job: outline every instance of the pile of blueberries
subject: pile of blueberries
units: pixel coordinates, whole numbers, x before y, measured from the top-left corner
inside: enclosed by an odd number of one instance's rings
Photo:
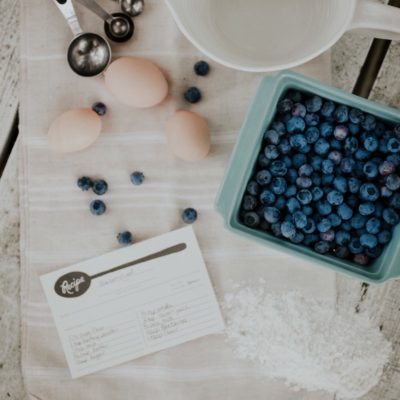
[[[241,222],[249,227],[263,231],[296,244],[306,246],[321,254],[330,254],[342,259],[351,260],[360,265],[368,265],[381,254],[384,247],[391,240],[393,229],[400,219],[400,178],[399,174],[400,160],[400,125],[394,126],[358,109],[339,104],[312,94],[289,90],[278,103],[275,118],[264,134],[261,150],[251,178],[247,185],[240,209]]]

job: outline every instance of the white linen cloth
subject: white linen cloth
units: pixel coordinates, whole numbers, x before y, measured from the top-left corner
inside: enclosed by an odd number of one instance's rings
[[[135,19],[136,31],[134,39],[126,44],[112,44],[114,58],[124,55],[135,55],[153,60],[164,70],[170,83],[170,96],[164,103],[152,109],[131,109],[117,103],[104,87],[103,78],[80,78],[70,71],[66,61],[66,49],[73,35],[51,0],[31,0],[22,2],[22,70],[20,172],[22,227],[22,367],[30,399],[53,400],[99,400],[136,398],[141,400],[268,399],[327,399],[332,397],[322,393],[292,392],[279,381],[273,382],[260,378],[253,366],[236,361],[223,335],[214,335],[173,348],[76,380],[71,379],[50,312],[39,281],[41,274],[118,248],[115,236],[121,230],[132,230],[136,242],[183,226],[179,216],[182,209],[191,206],[198,210],[199,218],[194,227],[216,292],[219,297],[236,281],[262,277],[279,289],[299,289],[317,296],[334,296],[334,276],[330,271],[309,266],[302,260],[271,250],[232,234],[224,229],[222,220],[213,207],[215,196],[248,105],[261,75],[234,71],[211,62],[211,74],[206,77],[197,77],[193,71],[193,64],[203,57],[180,33],[162,0],[147,0],[145,13]],[[94,101],[103,101],[108,107],[101,138],[88,150],[76,154],[62,155],[49,151],[45,135],[52,120],[61,113],[74,107],[90,107]],[[167,150],[163,131],[166,119],[178,108],[192,109],[208,119],[211,131],[212,151],[204,161],[192,164],[178,160]],[[103,197],[109,210],[101,218],[90,215],[88,204],[95,196],[89,192],[81,192],[76,185],[77,178],[82,175],[105,178],[109,185],[109,192]],[[330,79],[330,57],[327,53],[297,70],[325,81]],[[77,4],[76,8],[84,30],[102,34],[102,22]],[[199,86],[204,98],[198,105],[187,105],[182,98],[183,90],[190,85]],[[147,179],[141,187],[133,187],[128,175],[135,170],[143,171]],[[101,4],[111,11],[119,6],[110,1],[102,0]]]

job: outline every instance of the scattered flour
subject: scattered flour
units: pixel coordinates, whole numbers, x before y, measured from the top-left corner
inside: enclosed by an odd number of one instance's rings
[[[258,366],[262,374],[270,378],[283,378],[287,385],[295,389],[322,390],[336,394],[338,398],[347,399],[356,398],[366,393],[378,383],[391,352],[391,345],[384,337],[378,327],[374,326],[366,314],[357,314],[352,311],[338,314],[331,302],[306,297],[296,292],[273,293],[258,285],[238,288],[233,292],[224,296],[223,307],[226,317],[228,341],[233,345],[237,358],[254,361]]]

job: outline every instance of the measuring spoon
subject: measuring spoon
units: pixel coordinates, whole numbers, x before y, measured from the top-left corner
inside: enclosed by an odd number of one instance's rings
[[[130,16],[125,13],[116,13],[110,14],[104,9],[94,0],[76,0],[81,4],[87,8],[101,18],[104,22],[104,29],[106,34],[109,39],[118,42],[124,42],[128,40],[133,36],[134,30],[134,24]]]
[[[68,62],[72,70],[79,75],[85,77],[91,77],[101,74],[107,67],[111,59],[111,48],[105,39],[94,33],[84,33],[82,30],[76,15],[72,0],[53,0],[63,15],[75,37],[71,42],[68,48],[67,57]]]
[[[157,252],[138,259],[112,268],[90,276],[83,272],[76,271],[67,273],[59,278],[56,282],[54,288],[55,292],[61,297],[70,298],[78,297],[84,294],[89,288],[92,280],[110,273],[118,271],[135,265],[180,252],[186,249],[186,243],[180,243]]]

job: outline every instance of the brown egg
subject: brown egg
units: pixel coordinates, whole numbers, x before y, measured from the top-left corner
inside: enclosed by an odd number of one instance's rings
[[[105,72],[105,83],[107,88],[115,97],[119,101],[124,104],[132,107],[145,108],[155,106],[164,100],[168,93],[168,83],[162,71],[153,63],[145,59],[136,57],[121,57],[111,63]]]
[[[54,150],[61,153],[77,152],[86,148],[96,141],[100,134],[102,126],[102,123],[99,115],[90,109],[73,109],[62,114],[54,120],[49,129],[48,136],[49,146]]]
[[[198,161],[206,157],[210,149],[210,139],[208,127],[206,120],[194,112],[179,110],[174,113],[167,122],[166,133],[168,146],[175,155],[180,158],[187,161]]]

